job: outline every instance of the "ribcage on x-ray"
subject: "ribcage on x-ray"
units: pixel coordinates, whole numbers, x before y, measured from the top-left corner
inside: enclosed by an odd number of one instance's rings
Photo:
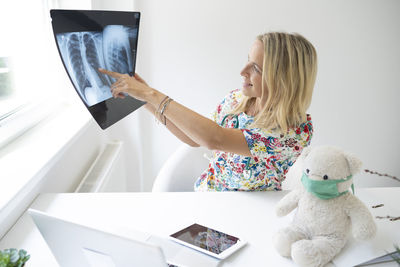
[[[130,38],[134,38],[136,34],[132,28],[119,25],[109,25],[104,28],[103,32],[83,32],[61,33],[57,35],[57,42],[65,65],[76,88],[81,96],[89,106],[93,105],[111,97],[110,86],[115,80],[99,72],[97,68],[102,68],[121,73],[129,73],[133,71],[131,53]]]

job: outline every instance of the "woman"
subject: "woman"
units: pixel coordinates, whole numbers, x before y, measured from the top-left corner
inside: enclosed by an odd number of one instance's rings
[[[157,90],[148,86],[136,73],[134,77],[105,70],[100,71],[117,79],[111,88],[113,96],[123,98],[125,93],[147,102],[146,108],[156,116],[179,139],[191,146],[205,146],[214,152],[208,168],[195,183],[195,191],[242,191],[279,190],[287,172],[301,153],[302,149],[310,143],[313,129],[310,116],[305,113],[310,104],[317,71],[317,56],[314,46],[300,35],[277,32],[270,32],[257,37],[248,56],[248,62],[240,73],[244,80],[243,89],[230,92],[214,112],[211,120],[183,106]]]

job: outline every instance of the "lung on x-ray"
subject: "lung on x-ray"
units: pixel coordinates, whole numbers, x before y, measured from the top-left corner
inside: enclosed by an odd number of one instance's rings
[[[100,11],[68,10],[51,10],[53,30],[57,45],[63,64],[76,91],[100,127],[105,129],[140,107],[145,103],[129,96],[123,99],[113,99],[110,87],[117,80],[99,72],[98,67],[120,73],[134,75],[140,16],[140,12]]]

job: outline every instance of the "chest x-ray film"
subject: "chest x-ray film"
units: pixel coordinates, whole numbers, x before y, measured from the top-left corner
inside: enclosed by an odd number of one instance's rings
[[[111,86],[115,79],[99,72],[97,68],[101,68],[124,74],[134,75],[137,49],[140,16],[140,12],[102,11],[70,10],[51,10],[52,26],[56,42],[63,64],[74,87],[79,96],[93,117],[102,129],[106,129],[146,103],[129,96],[123,98],[113,98],[111,92]]]

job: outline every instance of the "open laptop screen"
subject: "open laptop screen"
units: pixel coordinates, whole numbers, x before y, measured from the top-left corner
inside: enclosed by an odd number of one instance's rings
[[[52,24],[56,42],[63,64],[74,87],[79,96],[93,117],[102,129],[105,129],[126,116],[144,104],[143,102],[128,96],[123,99],[112,97],[110,88],[115,79],[99,72],[98,67],[120,73],[133,75],[135,70],[140,14],[139,12],[104,11],[68,10],[51,10]]]
[[[158,246],[147,242],[124,237],[59,218],[38,210],[33,209],[29,209],[28,213],[32,218],[39,231],[43,237],[59,265],[62,267],[115,267],[138,266],[143,266],[166,267],[167,263],[162,249]]]

